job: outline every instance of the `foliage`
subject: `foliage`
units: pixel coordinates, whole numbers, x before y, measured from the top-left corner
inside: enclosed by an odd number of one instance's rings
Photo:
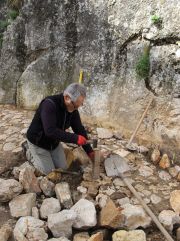
[[[20,13],[16,10],[11,9],[8,13],[8,15],[9,19],[13,20],[17,19],[16,18],[19,14]]]
[[[162,20],[160,16],[156,15],[152,15],[151,17],[151,21],[155,24],[161,24],[162,22]]]
[[[135,68],[137,76],[141,79],[143,79],[148,78],[150,69],[150,64],[149,55],[150,47],[148,46],[147,45],[144,49],[144,51],[142,55],[137,63]]]
[[[10,23],[6,20],[0,20],[0,30],[3,31],[6,29],[9,24]]]

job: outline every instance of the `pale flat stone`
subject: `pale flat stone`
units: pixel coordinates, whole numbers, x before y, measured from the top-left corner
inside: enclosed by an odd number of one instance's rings
[[[111,138],[113,137],[113,132],[111,130],[103,128],[97,128],[97,130],[98,138],[102,139]]]
[[[15,226],[14,232],[14,237],[16,241],[27,241],[29,240],[34,241],[38,240],[39,241],[46,241],[48,237],[48,236],[44,229],[45,228],[45,224],[42,220],[36,219],[37,218],[26,216],[28,217],[21,217],[17,222]]]
[[[50,214],[48,217],[48,226],[51,231],[52,232],[54,237],[58,238],[64,236],[62,237],[67,237],[67,238],[71,236],[72,234],[72,226],[77,217],[77,215],[75,211],[73,210],[64,210],[60,212],[55,214]]]
[[[177,176],[179,171],[174,167],[170,167],[172,168],[169,168],[169,172],[172,177],[176,177]]]
[[[73,226],[73,227],[78,228],[89,227],[93,227],[95,226],[97,222],[96,215],[96,211],[95,207],[93,203],[85,199],[81,199],[70,209],[73,211],[77,214],[77,219],[74,221]]]
[[[87,188],[80,186],[78,186],[77,189],[80,193],[85,194],[87,193]]]
[[[119,150],[116,150],[112,152],[114,153],[121,156],[121,157],[125,157],[129,155],[130,153],[130,152],[123,149]]]
[[[144,209],[140,206],[128,204],[124,204],[126,205],[122,205],[123,211],[122,209],[122,213],[125,217],[125,226],[126,226],[130,229],[135,229],[139,227],[143,227],[145,228],[149,226],[151,222],[151,218],[145,213]]]
[[[125,204],[130,203],[130,199],[127,197],[119,199],[118,198],[117,202],[120,206]]]
[[[44,199],[40,209],[40,214],[41,218],[45,219],[46,217],[47,219],[48,215],[52,214],[57,213],[61,210],[61,206],[60,205],[59,200],[52,197],[53,198],[50,198]]]
[[[5,202],[9,201],[21,193],[23,189],[22,185],[17,181],[13,179],[3,180],[5,179],[0,179],[0,202]]]
[[[153,171],[150,167],[146,166],[141,166],[139,169],[140,176],[141,175],[145,177],[148,177],[152,175],[153,175]]]
[[[175,191],[171,192],[170,197],[170,204],[172,208],[175,212],[175,213],[180,214],[180,190],[173,190]]]
[[[3,134],[1,135],[0,136],[0,141],[5,140],[7,137],[7,135]]]
[[[18,147],[12,150],[13,153],[18,153],[22,152],[22,147]]]
[[[9,143],[5,143],[3,147],[3,151],[11,151],[16,148],[16,143],[8,142]]]
[[[61,182],[61,183],[56,184],[55,188],[55,192],[57,197],[64,208],[68,209],[73,206],[72,198],[71,197],[71,193],[69,188],[69,184],[65,182]]]
[[[36,205],[36,194],[34,193],[31,193],[27,194],[23,194],[16,197],[12,200],[9,204],[11,215],[11,216],[15,217],[30,216],[31,216],[32,212],[32,207],[35,207]]]
[[[146,241],[146,235],[144,231],[142,230],[135,230],[131,231],[119,230],[121,231],[117,231],[113,233],[112,238],[113,241]]]
[[[171,176],[169,175],[170,174],[165,171],[159,171],[158,174],[159,172],[159,176],[162,180],[167,181],[169,181],[171,178]]]
[[[123,187],[127,185],[121,180],[123,179],[119,178],[116,178],[113,180],[113,184],[116,185],[114,186],[118,188],[122,186]],[[125,178],[129,180],[127,181],[132,184],[134,181],[134,180],[130,178]]]
[[[161,202],[162,199],[160,199],[162,198],[154,194],[152,194],[150,198],[152,203],[155,204],[159,204],[157,203]]]

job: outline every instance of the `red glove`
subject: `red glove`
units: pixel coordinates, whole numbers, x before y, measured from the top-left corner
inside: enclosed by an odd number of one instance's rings
[[[94,158],[95,154],[93,150],[92,152],[88,153],[89,158],[93,161],[94,161]]]
[[[87,142],[86,138],[84,136],[78,135],[78,137],[77,144],[80,145],[85,145]]]

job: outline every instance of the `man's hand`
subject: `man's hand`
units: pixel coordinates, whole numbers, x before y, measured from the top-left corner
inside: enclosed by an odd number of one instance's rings
[[[80,135],[78,135],[77,145],[78,144],[79,145],[83,145],[87,144],[87,140],[84,136]]]

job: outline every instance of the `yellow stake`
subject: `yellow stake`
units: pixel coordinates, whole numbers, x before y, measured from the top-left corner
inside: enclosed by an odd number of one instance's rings
[[[82,84],[83,82],[83,70],[80,70],[79,79],[79,84]]]

